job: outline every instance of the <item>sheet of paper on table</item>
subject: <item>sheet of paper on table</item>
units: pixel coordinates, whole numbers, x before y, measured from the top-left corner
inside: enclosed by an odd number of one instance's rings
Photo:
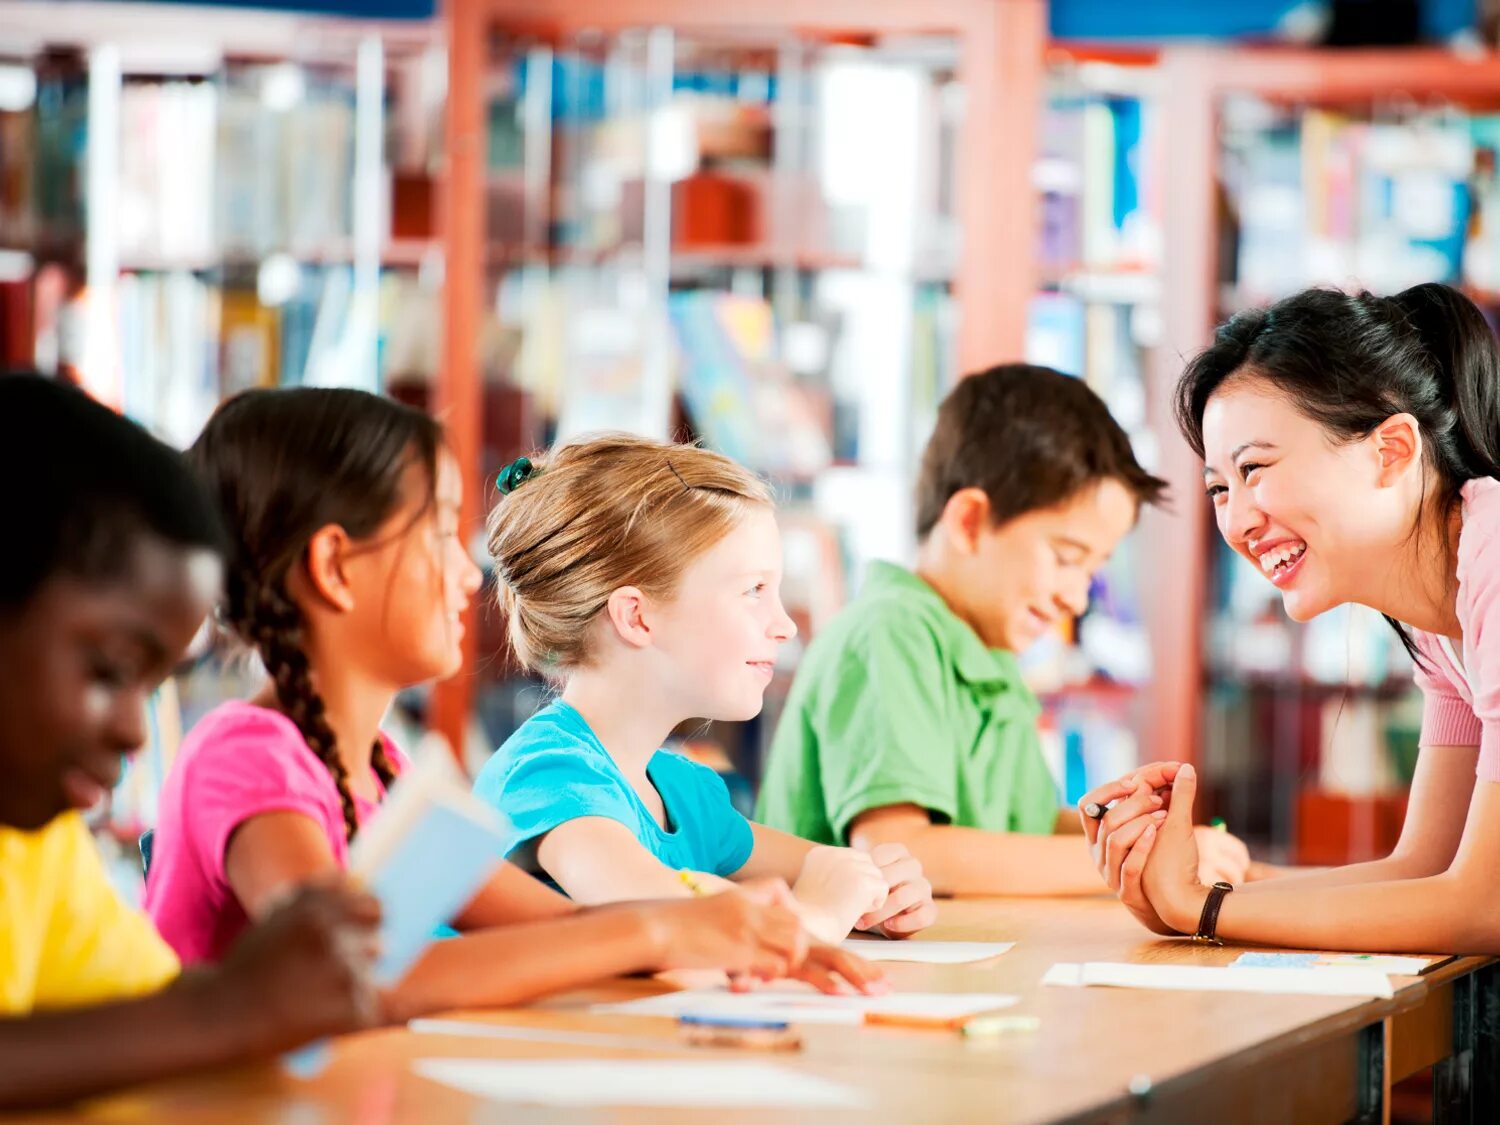
[[[843,948],[872,961],[938,964],[966,964],[992,959],[1009,951],[1015,943],[998,943],[914,940],[889,940],[877,938],[851,938],[842,942]]]
[[[1095,962],[1095,963],[1057,963],[1044,975],[1043,984],[1065,986],[1087,986],[1202,991],[1224,991],[1287,994],[1361,996],[1391,998],[1393,991],[1389,977],[1372,969],[1339,967],[1313,972],[1298,968],[1252,968]]]
[[[874,1108],[867,1096],[852,1088],[782,1066],[760,1063],[590,1059],[505,1061],[484,1059],[424,1058],[413,1061],[412,1070],[420,1076],[476,1096],[500,1102],[575,1107],[581,1106],[842,1108],[847,1109]]]

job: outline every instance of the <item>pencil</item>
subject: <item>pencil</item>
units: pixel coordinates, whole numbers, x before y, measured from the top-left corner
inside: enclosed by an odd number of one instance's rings
[[[863,1022],[868,1025],[875,1025],[933,1030],[956,1030],[961,1028],[970,1017],[935,1016],[903,1013],[884,1013],[877,1011],[866,1011],[863,1017]]]

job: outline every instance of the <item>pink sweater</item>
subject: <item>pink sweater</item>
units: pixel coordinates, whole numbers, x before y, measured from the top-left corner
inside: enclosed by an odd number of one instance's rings
[[[1463,485],[1462,525],[1458,545],[1457,578],[1458,582],[1457,613],[1463,636],[1462,643],[1452,642],[1453,656],[1447,649],[1447,642],[1432,634],[1413,630],[1413,639],[1431,669],[1417,668],[1415,679],[1425,696],[1421,746],[1479,746],[1477,774],[1480,780],[1500,782],[1500,481],[1480,477]]]

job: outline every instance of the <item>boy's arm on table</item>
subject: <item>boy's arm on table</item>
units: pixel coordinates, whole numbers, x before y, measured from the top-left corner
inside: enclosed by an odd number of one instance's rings
[[[890,842],[903,843],[919,861],[936,895],[1095,895],[1103,889],[1084,841],[1076,837],[1006,833],[932,823],[927,810],[909,803],[868,810],[855,817],[849,833],[852,846],[863,849]]]
[[[152,996],[85,1008],[0,1019],[0,1110],[67,1102],[123,1086],[239,1059],[254,1054],[257,1044],[249,1021],[229,1014],[222,991],[215,988],[211,977],[190,976]]]
[[[271,1055],[316,1038],[374,1025],[382,1013],[368,974],[374,955],[379,908],[372,896],[345,886],[307,887],[242,938],[219,968],[186,973],[167,987],[148,996],[0,1020],[0,1109],[37,1106],[79,1099],[119,1087],[207,1067]]]

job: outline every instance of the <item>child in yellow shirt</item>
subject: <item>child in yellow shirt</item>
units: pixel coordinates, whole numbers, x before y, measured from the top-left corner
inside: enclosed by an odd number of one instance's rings
[[[0,1109],[66,1100],[201,1066],[266,1054],[375,1022],[378,1004],[368,974],[379,910],[372,897],[337,885],[304,891],[244,938],[220,969],[180,976],[176,958],[144,917],[124,905],[110,886],[79,811],[95,804],[118,780],[125,756],[143,744],[146,697],[171,669],[205,617],[220,582],[223,533],[211,503],[178,455],[78,391],[34,375],[0,375],[0,478],[8,481],[9,533],[0,558],[0,843]]]

